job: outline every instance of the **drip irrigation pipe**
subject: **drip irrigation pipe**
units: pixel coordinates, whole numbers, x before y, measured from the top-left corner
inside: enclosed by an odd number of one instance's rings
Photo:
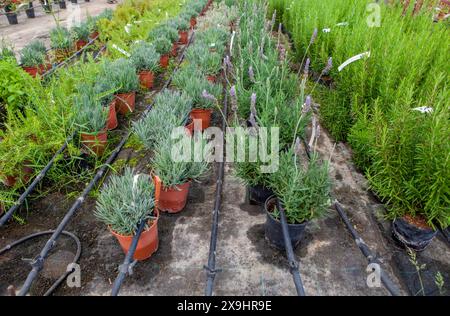
[[[286,253],[288,260],[290,269],[296,289],[298,296],[306,296],[299,270],[299,264],[295,258],[292,245],[291,239],[289,234],[287,221],[284,209],[281,205],[279,200],[277,198],[277,208],[280,213],[280,218],[285,246]]]
[[[27,241],[44,235],[52,234],[54,233],[53,229],[48,231],[45,231],[32,234],[24,237],[12,243],[7,245],[2,249],[0,251],[0,255],[2,255],[10,250],[15,247]],[[75,256],[72,263],[77,263],[81,255],[81,243],[78,237],[71,233],[66,231],[62,231],[61,234],[65,235],[73,239],[76,243],[77,249]],[[56,288],[58,288],[61,283],[67,278],[67,276],[73,272],[73,269],[66,272],[62,275],[58,279],[45,293],[44,296],[48,296],[52,294]]]
[[[356,244],[365,257],[367,258],[369,263],[375,263],[380,264],[380,261],[377,257],[371,250],[354,228],[351,223],[344,209],[337,199],[334,196],[334,206],[336,210],[340,216],[346,227],[352,236]],[[391,279],[380,266],[380,277],[383,284],[392,296],[400,296],[401,294],[399,288]],[[308,146],[304,138],[302,139],[308,159],[312,157]]]
[[[113,285],[111,296],[117,296],[120,290],[122,284],[127,274],[132,274],[132,266],[138,261],[132,261],[134,254],[136,250],[139,239],[144,229],[146,222],[145,220],[142,220],[139,225],[136,233],[132,240],[131,245],[125,257],[123,264],[119,266],[119,273]]]
[[[32,270],[29,273],[18,295],[21,296],[25,296],[31,288],[31,286],[43,268],[44,261],[55,244],[57,239],[60,235],[65,227],[78,209],[85,200],[89,193],[103,176],[107,167],[113,163],[121,150],[132,133],[130,129],[111,154],[109,158],[99,170],[80,196],[71,207],[53,233],[50,239],[49,239],[40,253],[31,263]],[[178,63],[170,77],[160,92],[166,89],[170,83],[173,75],[177,70],[184,57],[186,49],[190,44],[194,36],[193,33],[188,44],[184,48]],[[153,107],[154,101],[152,102],[143,113],[141,117],[146,115],[150,110]]]
[[[216,269],[216,254],[218,231],[219,216],[221,204],[222,197],[222,193],[224,174],[224,162],[225,158],[223,152],[222,160],[219,164],[219,172],[216,183],[216,187],[215,200],[213,214],[213,219],[211,231],[210,247],[207,266],[203,266],[206,271],[207,278],[205,292],[205,296],[212,296],[213,289],[216,273],[221,271],[220,269]],[[222,123],[222,128],[224,132],[226,129],[227,123],[226,119],[228,110],[228,95],[226,89],[226,84],[224,84],[224,103]],[[224,66],[224,77],[227,78],[227,66]]]
[[[0,227],[6,224],[6,223],[23,203],[29,194],[33,192],[35,188],[41,181],[45,176],[48,171],[52,166],[59,155],[67,148],[68,144],[73,138],[74,134],[68,137],[63,145],[55,154],[44,168],[40,172],[35,178],[28,188],[24,191],[16,202],[0,219]]]
[[[132,275],[132,268],[137,262],[136,260],[132,261],[132,259],[136,250],[137,244],[145,226],[145,221],[141,221],[138,225],[138,230],[133,238],[132,243],[127,253],[123,262],[119,267],[119,273],[113,285],[111,296],[117,296],[119,293],[122,284],[128,274]],[[195,33],[193,33],[190,38],[188,43],[185,47],[175,69],[172,74],[163,87],[160,92],[164,91],[171,83],[173,74],[178,70],[179,66],[184,59],[185,54],[187,47],[189,47],[193,40]],[[144,111],[143,116],[147,115],[151,108],[151,106]]]

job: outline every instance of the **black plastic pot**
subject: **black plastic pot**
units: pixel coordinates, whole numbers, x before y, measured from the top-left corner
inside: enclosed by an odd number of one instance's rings
[[[51,5],[47,4],[43,4],[42,6],[45,13],[50,13],[52,12],[52,8]]]
[[[25,11],[28,18],[35,18],[35,11],[33,5],[32,1],[31,3],[30,1],[29,6]]]
[[[64,0],[60,0],[59,3],[60,10],[61,9],[66,9],[66,2]]]
[[[273,196],[274,194],[272,190],[261,185],[258,185],[254,186],[248,186],[248,195],[250,204],[255,205],[264,205],[266,201],[269,197]]]
[[[10,25],[18,24],[17,14],[15,13],[6,13],[7,18]]]
[[[77,4],[77,0],[71,0],[71,3],[76,4]]]
[[[398,218],[393,221],[392,226],[393,235],[395,239],[405,246],[412,249],[416,251],[423,251],[431,242],[438,232],[431,229],[424,229],[416,226],[410,223],[403,218]]]
[[[278,219],[274,218],[271,212],[275,207],[276,203],[276,197],[272,197],[267,200],[264,207],[266,212],[265,237],[268,241],[271,244],[275,247],[280,250],[285,250],[285,246],[282,228],[281,222]],[[307,222],[300,224],[288,224],[288,229],[293,248],[297,247],[301,240],[303,239]]]

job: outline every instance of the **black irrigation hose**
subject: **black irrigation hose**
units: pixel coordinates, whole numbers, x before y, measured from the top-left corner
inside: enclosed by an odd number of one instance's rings
[[[369,263],[375,263],[380,264],[380,263],[376,256],[370,249],[364,241],[359,235],[354,228],[350,222],[344,210],[337,199],[334,205],[336,210],[340,216],[356,243],[358,247],[367,259]],[[390,293],[391,295],[400,297],[401,293],[398,287],[390,278],[384,271],[380,266],[380,277],[382,282],[385,287]]]
[[[32,284],[43,268],[44,261],[55,244],[57,238],[58,238],[69,221],[87,197],[89,193],[103,176],[107,167],[113,163],[121,150],[132,133],[130,129],[119,143],[103,166],[99,169],[94,177],[85,189],[82,194],[71,207],[62,220],[40,253],[31,263],[32,269],[29,274],[19,293],[19,296],[25,296],[28,292]],[[177,70],[181,62],[184,58],[186,47],[191,43],[194,33],[190,39],[189,43],[185,47],[174,72]],[[142,116],[145,116],[148,112],[153,107],[154,101],[144,111]],[[164,86],[163,90],[168,87],[172,79],[173,73]]]
[[[219,164],[219,172],[216,184],[215,202],[214,205],[212,227],[211,232],[210,247],[208,259],[208,265],[204,266],[207,275],[207,279],[205,293],[206,296],[212,296],[213,289],[215,277],[217,272],[220,272],[220,269],[216,269],[216,254],[218,231],[219,215],[221,204],[224,173],[224,156],[222,156],[222,160]],[[224,132],[226,130],[227,122],[226,121],[228,109],[228,94],[224,85],[224,102],[223,115],[222,128]],[[227,77],[226,69],[226,65],[224,68],[224,76]]]
[[[45,231],[32,234],[24,237],[12,243],[7,245],[2,249],[0,251],[0,255],[2,255],[18,245],[23,243],[27,241],[44,235],[52,234],[54,233],[53,229],[48,231]],[[81,255],[81,243],[78,237],[71,233],[66,231],[62,231],[61,233],[72,238],[75,242],[77,246],[77,251],[73,260],[72,263],[77,263]],[[66,279],[69,274],[73,272],[73,270],[65,272],[45,293],[44,296],[48,296],[52,294],[57,287]]]
[[[132,243],[126,255],[122,265],[119,268],[119,273],[114,283],[112,291],[110,296],[117,296],[120,290],[122,284],[127,274],[131,274],[131,269],[137,262],[136,260],[132,261],[132,259],[136,250],[137,244],[145,226],[145,221],[140,222],[142,223],[138,223],[138,230],[136,234],[133,238]],[[173,75],[178,69],[185,56],[186,49],[190,46],[194,37],[195,33],[193,33],[190,38],[188,44],[185,46],[176,66],[172,74],[163,87],[160,92],[168,88],[172,80]],[[151,108],[150,106],[143,112],[143,116],[147,115]]]
[[[48,163],[35,178],[28,188],[23,192],[19,198],[15,203],[0,219],[0,227],[6,224],[6,223],[23,203],[29,194],[31,194],[35,188],[41,181],[45,176],[48,171],[52,166],[59,155],[67,148],[68,144],[73,138],[74,134],[68,137],[63,145],[55,154]]]
[[[117,296],[120,290],[120,288],[127,274],[131,274],[130,267],[131,269],[131,264],[136,261],[133,261],[133,256],[136,250],[139,239],[144,229],[146,222],[145,220],[142,220],[138,227],[138,230],[132,240],[131,245],[125,257],[123,264],[119,268],[119,273],[113,285],[111,296]]]
[[[285,245],[286,254],[289,262],[290,272],[291,272],[298,296],[306,296],[299,270],[299,264],[295,258],[294,251],[293,252],[292,242],[289,233],[287,221],[284,209],[281,205],[279,200],[277,198],[277,208],[280,213],[280,220],[282,227],[283,237]]]
[[[354,240],[358,247],[366,258],[368,259],[369,263],[380,263],[376,256],[370,249],[354,228],[351,223],[347,216],[345,211],[341,205],[335,197],[334,206],[339,215],[352,236]],[[383,284],[388,291],[394,296],[400,296],[401,293],[398,287],[390,278],[380,266],[380,277]],[[302,139],[308,159],[312,157],[308,146],[304,138]]]

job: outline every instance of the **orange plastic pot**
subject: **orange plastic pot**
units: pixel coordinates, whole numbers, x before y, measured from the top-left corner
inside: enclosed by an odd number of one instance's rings
[[[93,39],[97,37],[98,35],[99,37],[99,32],[98,31],[94,31],[96,32],[92,32],[90,35],[90,38]]]
[[[185,45],[188,44],[188,31],[179,31],[179,42],[181,45]]]
[[[143,231],[138,241],[135,253],[133,258],[136,260],[143,260],[148,259],[151,255],[157,251],[159,243],[158,232],[157,226],[159,218],[159,213],[157,209],[155,209],[155,214],[156,219],[152,219],[152,220],[148,222],[149,227],[147,230]],[[116,237],[119,243],[125,254],[126,254],[131,246],[132,242],[134,236],[125,236],[117,233],[110,228],[111,233]]]
[[[165,54],[167,55],[161,55],[160,58],[160,64],[161,68],[167,68],[169,63],[169,54]]]
[[[190,25],[192,29],[195,28],[195,27],[197,23],[197,21],[195,17],[191,17],[190,21]]]
[[[24,71],[31,75],[34,79],[36,77],[39,72],[41,66],[29,67],[24,67],[26,66],[22,67]]]
[[[201,131],[202,131],[210,126],[212,111],[211,109],[192,109],[190,113],[190,118],[193,120],[200,120],[201,122]]]
[[[132,92],[128,93],[116,94],[116,104],[118,107],[118,112],[123,115],[125,115],[134,111],[135,107],[135,100],[136,94],[135,92]]]
[[[141,71],[139,74],[139,78],[141,87],[142,87],[149,90],[153,88],[154,79],[154,75],[152,71]]]
[[[98,134],[93,134],[81,133],[81,141],[84,146],[89,150],[89,154],[93,153],[98,156],[100,156],[104,153],[107,143],[107,131],[105,130],[97,133]]]
[[[81,50],[83,47],[87,45],[87,42],[83,40],[79,40],[75,42],[76,49],[77,51]]]
[[[172,57],[176,57],[178,52],[178,43],[174,42],[176,43],[173,43],[172,49],[170,54]]]
[[[115,99],[110,103],[109,108],[109,112],[108,116],[107,129],[110,130],[117,128],[118,124],[116,108],[116,101]]]
[[[170,213],[177,213],[183,210],[186,205],[190,186],[190,182],[186,182],[186,183],[179,185],[166,188],[162,183],[159,197],[158,206],[159,210]],[[157,177],[154,178],[155,183],[162,181]]]

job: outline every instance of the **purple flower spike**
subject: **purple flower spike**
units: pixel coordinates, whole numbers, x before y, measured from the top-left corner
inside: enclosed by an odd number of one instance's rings
[[[302,110],[302,113],[308,113],[311,109],[311,97],[309,94],[306,98],[305,103]]]
[[[217,100],[214,96],[210,94],[205,90],[203,90],[202,95],[203,98],[213,101],[213,102],[217,102]]]
[[[304,75],[307,77],[309,73],[310,64],[310,60],[308,57],[305,63],[304,70]]]
[[[323,71],[323,74],[328,74],[329,72],[332,68],[332,58],[331,56],[328,60],[327,64]]]
[[[256,107],[256,103],[257,97],[256,93],[252,93],[251,97],[251,101],[250,108],[251,112],[255,117],[257,114]]]
[[[236,90],[235,86],[233,85],[230,89],[229,93],[230,93],[232,109],[233,112],[236,112],[238,108],[238,104]]]
[[[316,28],[315,28],[310,40],[310,45],[312,45],[315,41],[317,37],[318,33],[318,29]]]
[[[250,65],[248,72],[249,78],[251,82],[256,82],[254,75],[253,67],[251,66]]]

